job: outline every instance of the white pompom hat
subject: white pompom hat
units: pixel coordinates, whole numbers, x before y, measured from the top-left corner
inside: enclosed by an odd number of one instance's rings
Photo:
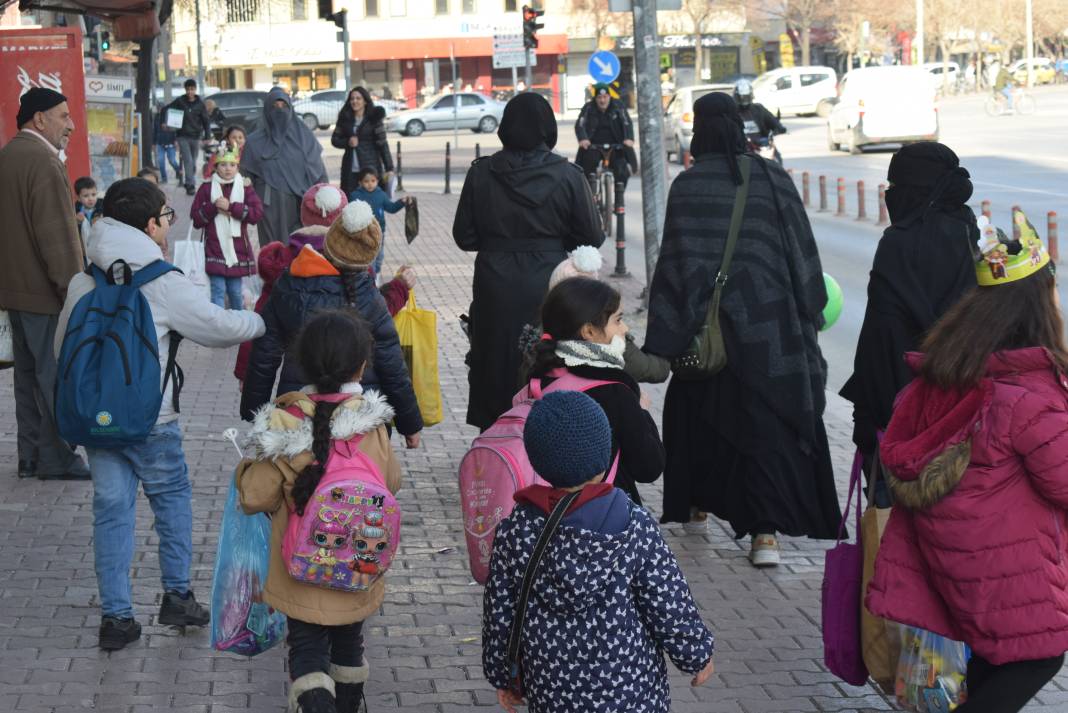
[[[347,203],[339,216],[328,229],[325,240],[324,251],[327,258],[338,267],[358,269],[370,266],[378,254],[381,243],[381,230],[369,204],[358,200]]]
[[[586,277],[599,280],[599,272],[603,265],[603,258],[598,249],[591,246],[581,246],[576,249],[554,269],[550,276],[549,285],[550,290],[562,280],[573,277]]]

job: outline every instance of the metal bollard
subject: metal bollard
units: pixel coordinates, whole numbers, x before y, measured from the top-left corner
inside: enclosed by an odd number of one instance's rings
[[[625,236],[625,207],[624,202],[625,186],[623,182],[616,181],[614,195],[616,221],[616,255],[617,259],[614,273],[614,277],[629,277],[625,262],[626,241]]]
[[[865,193],[865,185],[863,180],[858,180],[857,185],[858,207],[858,211],[857,220],[860,221],[867,220]]]
[[[886,204],[886,200],[885,196],[886,188],[886,184],[879,184],[878,189],[879,212],[877,225],[883,226],[889,224],[888,210]]]
[[[981,203],[981,214],[989,219],[991,218],[991,202],[988,200],[983,200]]]
[[[1053,263],[1059,263],[1059,257],[1057,215],[1055,211],[1050,211],[1047,215],[1047,248]]]
[[[1018,214],[1022,212],[1020,206],[1014,204],[1011,209],[1012,221],[1012,239],[1018,241],[1021,237],[1021,230],[1016,221]]]
[[[810,175],[807,171],[802,173],[802,190],[803,204],[807,209],[810,205],[811,200],[810,191]]]
[[[475,147],[475,156],[476,160],[481,157],[480,150],[480,144],[476,142]]]
[[[822,175],[818,176],[819,194],[819,212],[827,212],[828,210],[827,188],[826,183],[826,176]]]
[[[397,181],[397,190],[403,190],[403,180],[401,143],[398,139],[396,146],[396,160],[395,165]]]
[[[451,178],[451,147],[450,142],[446,142],[445,153],[445,183],[444,194],[451,194],[450,180]]]
[[[846,190],[845,179],[840,176],[837,180],[837,204],[836,217],[844,217],[846,214]]]

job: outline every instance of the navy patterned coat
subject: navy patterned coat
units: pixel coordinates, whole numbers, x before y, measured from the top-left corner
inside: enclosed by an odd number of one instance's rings
[[[670,694],[664,653],[685,673],[698,673],[713,655],[713,636],[701,619],[683,575],[654,520],[644,509],[633,504],[623,491],[616,489],[583,505],[564,519],[539,566],[528,608],[521,649],[525,693],[531,713],[669,713]],[[486,678],[497,689],[509,687],[507,645],[524,569],[546,520],[546,513],[531,504],[519,504],[497,530],[484,602],[483,631],[483,665]]]

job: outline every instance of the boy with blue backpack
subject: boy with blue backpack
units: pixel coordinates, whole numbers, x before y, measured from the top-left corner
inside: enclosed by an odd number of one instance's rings
[[[175,626],[206,625],[210,614],[196,600],[189,586],[192,545],[191,488],[179,424],[179,395],[184,377],[176,362],[178,344],[183,337],[209,347],[229,347],[264,334],[263,320],[253,311],[228,311],[212,304],[181,272],[163,260],[167,234],[174,213],[157,185],[136,177],[112,183],[103,200],[103,217],[93,227],[86,250],[90,268],[72,278],[56,333],[55,347],[59,368],[56,391],[57,425],[65,440],[86,447],[93,482],[94,554],[102,611],[98,645],[105,650],[119,650],[140,637],[141,626],[133,617],[129,571],[133,556],[137,488],[140,483],[152,506],[159,543],[159,558],[164,592],[157,622]]]

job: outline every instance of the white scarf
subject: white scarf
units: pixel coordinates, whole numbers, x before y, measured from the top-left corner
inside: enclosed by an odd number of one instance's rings
[[[626,343],[623,337],[616,335],[609,344],[602,344],[577,340],[562,340],[558,342],[555,350],[556,356],[563,360],[567,367],[582,366],[622,369],[624,365],[624,354]]]
[[[233,267],[239,264],[234,243],[234,239],[241,237],[241,221],[233,217],[218,212],[214,220],[216,232],[222,251],[226,266]],[[213,204],[220,198],[224,198],[222,186],[228,184],[233,186],[228,200],[231,204],[244,202],[244,186],[240,174],[236,174],[234,179],[227,181],[220,178],[218,174],[213,174],[210,193],[210,199]]]

